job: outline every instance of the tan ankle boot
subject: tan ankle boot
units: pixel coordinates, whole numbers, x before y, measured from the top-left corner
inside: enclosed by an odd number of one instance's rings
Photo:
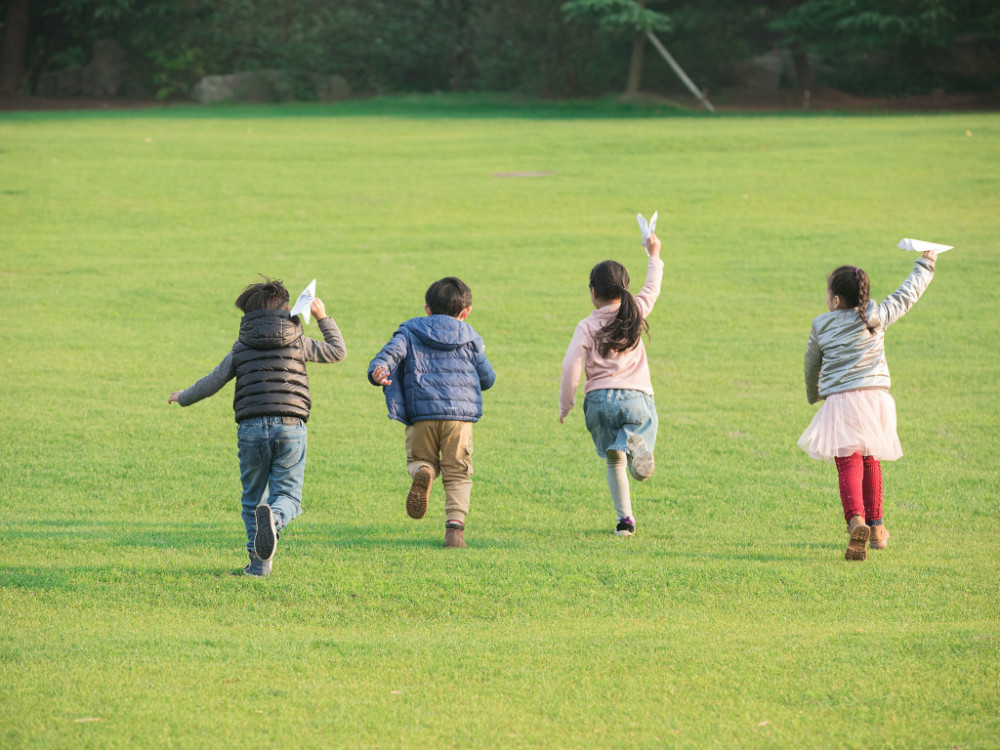
[[[882,550],[887,548],[889,536],[889,532],[883,523],[875,526],[871,527],[871,532],[869,546],[872,549]]]
[[[865,561],[867,554],[866,545],[870,536],[871,530],[866,524],[863,515],[854,515],[848,523],[850,540],[845,553],[845,560],[850,560]]]
[[[406,508],[408,516],[414,519],[420,519],[427,513],[428,503],[433,476],[427,468],[421,467],[412,478],[412,483],[406,499]]]
[[[445,548],[465,548],[466,544],[464,541],[464,524],[456,521],[450,521],[446,523]]]

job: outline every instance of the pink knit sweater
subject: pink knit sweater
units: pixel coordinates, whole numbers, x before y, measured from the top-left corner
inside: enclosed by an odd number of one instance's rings
[[[633,349],[623,352],[610,352],[608,357],[602,357],[594,341],[594,335],[614,318],[617,313],[620,303],[616,301],[594,311],[577,325],[563,362],[560,395],[560,417],[565,417],[575,404],[575,395],[582,372],[586,377],[584,393],[600,389],[621,389],[638,390],[653,396],[645,348],[642,339]],[[659,295],[664,263],[659,257],[650,257],[645,284],[635,297],[641,314],[646,319]]]

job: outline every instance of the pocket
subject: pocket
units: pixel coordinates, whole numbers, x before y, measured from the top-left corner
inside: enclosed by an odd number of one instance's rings
[[[260,444],[259,442],[246,439],[238,439],[238,451],[239,463],[242,470],[259,466],[263,464],[263,457]]]
[[[277,465],[286,469],[290,469],[296,466],[304,460],[306,447],[306,441],[302,438],[293,438],[284,437],[274,440],[274,453],[273,462]]]

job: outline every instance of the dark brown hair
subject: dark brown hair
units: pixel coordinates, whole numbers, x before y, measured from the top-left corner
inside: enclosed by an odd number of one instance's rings
[[[456,317],[466,308],[471,307],[472,303],[472,296],[470,288],[457,277],[445,277],[431,284],[425,295],[425,302],[431,313],[436,315],[441,314]]]
[[[609,301],[620,299],[620,304],[616,317],[595,334],[595,342],[602,357],[606,357],[611,352],[621,352],[630,350],[638,344],[643,332],[648,334],[649,330],[648,324],[641,314],[634,298],[628,290],[629,276],[624,266],[614,260],[608,260],[596,265],[590,273],[590,287],[597,298]]]
[[[235,306],[245,313],[264,309],[281,308],[289,303],[289,293],[281,280],[271,279],[261,274],[264,281],[247,285],[235,302]]]
[[[869,322],[867,316],[867,307],[869,300],[870,279],[864,270],[858,267],[846,265],[834,270],[828,278],[828,288],[831,294],[840,297],[844,302],[845,308],[854,308],[870,334],[875,334],[876,327]]]

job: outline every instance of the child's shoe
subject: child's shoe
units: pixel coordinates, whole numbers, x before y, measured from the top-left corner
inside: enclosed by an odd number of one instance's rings
[[[243,575],[262,577],[271,575],[272,565],[271,561],[263,561],[255,554],[251,552],[249,555],[250,562],[243,570]]]
[[[631,458],[628,465],[629,470],[633,477],[639,481],[643,481],[649,478],[652,474],[654,470],[654,459],[652,451],[650,451],[644,438],[640,435],[631,435],[627,440],[626,444]]]
[[[427,468],[421,467],[413,477],[412,483],[406,499],[406,508],[408,516],[414,519],[420,519],[426,514],[433,476]]]
[[[855,515],[850,520],[848,524],[850,536],[850,540],[845,553],[845,560],[851,560],[864,561],[867,555],[866,544],[868,541],[872,530],[866,524],[863,515]]]
[[[268,562],[274,557],[278,536],[271,507],[266,503],[262,503],[257,506],[255,511],[256,523],[256,531],[254,541],[254,551],[261,561]]]
[[[889,533],[884,524],[879,524],[870,527],[871,531],[870,535],[869,546],[871,549],[882,550],[887,548],[889,536]]]
[[[445,548],[464,548],[467,546],[463,539],[464,531],[464,523],[460,521],[446,521]]]
[[[626,516],[626,517],[619,519],[616,529],[615,534],[619,536],[632,536],[635,532],[636,524],[635,519],[630,516]]]

